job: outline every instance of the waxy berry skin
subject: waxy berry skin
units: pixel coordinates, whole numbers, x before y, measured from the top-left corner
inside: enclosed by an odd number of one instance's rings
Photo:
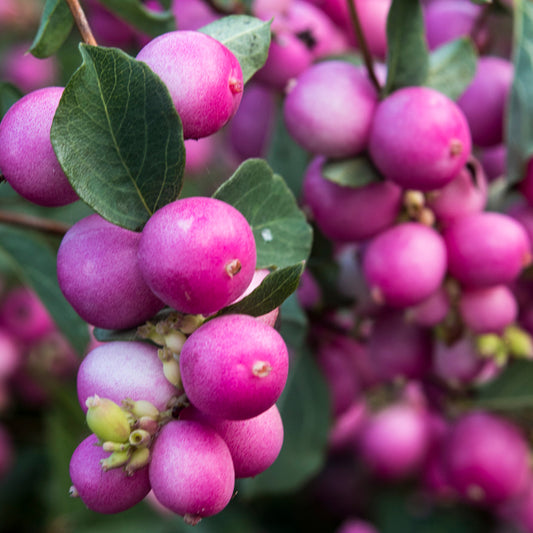
[[[258,415],[270,408],[278,399],[284,387],[288,373],[288,352],[284,341],[276,330],[248,315],[235,315],[220,316],[207,322],[194,332],[185,342],[180,355],[180,370],[185,393],[193,405],[210,416],[235,420],[250,418]]]
[[[82,441],[75,450],[70,460],[69,471],[75,492],[89,509],[96,512],[106,514],[112,514],[121,512],[132,507],[144,499],[150,490],[150,485],[148,473],[148,466],[136,471],[131,475],[127,475],[123,469],[117,468],[106,471],[102,470],[101,460],[107,458],[110,454],[104,451],[101,446],[97,446],[98,438],[93,434]]]
[[[211,314],[226,306],[240,296],[249,285],[255,272],[256,260],[255,240],[250,226],[242,214],[229,204],[216,199],[205,197],[191,197],[174,201],[155,212],[143,229],[138,252],[138,264],[144,278],[150,288],[163,302],[181,312],[195,314]]]
[[[191,523],[203,517],[210,516],[219,512],[228,504],[233,494],[235,475],[230,451],[222,438],[209,426],[200,422],[179,420],[170,422],[161,429],[151,449],[152,458],[149,467],[150,482],[155,496],[163,506],[186,518]]]
[[[369,143],[369,153],[374,163],[384,176],[404,188],[426,191],[439,189],[454,179],[467,161],[471,153],[472,143],[468,123],[463,113],[453,101],[443,94],[433,89],[425,87],[407,87],[396,91],[383,100],[377,107],[370,132]]]
[[[176,31],[163,34],[151,41],[141,49],[136,59],[144,62],[160,77],[167,87],[183,125],[184,139],[205,137],[217,131],[229,121],[237,110],[242,97],[243,85],[242,71],[238,60],[230,50],[212,37],[196,31]]]
[[[78,314],[89,323],[97,327],[109,329],[124,329],[136,326],[146,321],[164,307],[164,303],[155,296],[145,282],[137,264],[137,252],[141,235],[110,223],[98,215],[93,214],[77,222],[64,236],[57,254],[57,264],[59,285],[65,297]]]
[[[67,205],[78,200],[78,196],[72,188],[57,159],[50,140],[50,132],[52,121],[64,89],[63,87],[48,87],[31,92],[20,99],[7,111],[0,124],[0,169],[4,177],[17,193],[33,203],[47,207]]]
[[[83,411],[87,412],[86,399],[96,394],[103,398],[107,398],[118,404],[124,399],[129,398],[136,400],[147,400],[156,406],[160,410],[165,410],[169,399],[180,392],[166,378],[163,372],[163,366],[158,356],[156,346],[141,342],[129,342],[118,341],[106,343],[92,350],[83,360],[78,371],[77,382],[78,398]]]

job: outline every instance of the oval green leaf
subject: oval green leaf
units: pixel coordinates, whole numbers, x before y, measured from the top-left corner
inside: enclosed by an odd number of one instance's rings
[[[37,58],[45,58],[55,54],[66,40],[72,29],[74,22],[70,9],[64,0],[46,0],[41,19],[38,31],[30,48],[30,52]]]
[[[383,178],[368,156],[363,155],[354,158],[339,160],[334,160],[326,161],[322,167],[322,171],[324,178],[337,184],[342,186],[356,188],[365,186],[374,183],[382,182]]]
[[[266,276],[262,283],[251,293],[240,301],[225,308],[218,312],[217,316],[234,313],[247,314],[257,317],[266,314],[280,306],[297,288],[304,268],[304,262],[286,268],[278,269]]]
[[[57,282],[56,257],[53,249],[37,234],[12,227],[0,225],[0,253],[6,258],[21,282],[33,288],[51,315],[60,330],[79,354],[84,353],[89,341],[89,332],[87,324],[78,316],[64,297]]]
[[[80,198],[108,221],[131,230],[139,231],[156,210],[177,198],[181,188],[185,156],[181,122],[165,85],[144,63],[137,61],[118,49],[80,45],[83,62],[66,87],[55,115],[51,131],[52,144],[62,167]]]
[[[439,91],[454,100],[458,99],[468,86],[475,75],[477,62],[477,53],[472,41],[468,38],[460,38],[447,43],[433,51],[430,56],[430,63],[428,76],[424,84]]]
[[[527,162],[533,153],[533,122],[531,118],[533,114],[533,100],[531,96],[531,88],[533,84],[533,2],[522,0],[515,0],[514,7],[514,77],[511,90],[507,118],[506,130],[507,148],[507,173],[509,182],[513,184],[523,179]]]
[[[232,177],[219,187],[213,196],[234,206],[244,215],[252,227],[257,247],[257,268],[287,267],[306,260],[310,252],[312,240],[312,229],[306,221],[304,213],[300,210],[293,195],[281,176],[275,174],[263,159],[249,159],[240,165]]]
[[[176,23],[173,15],[171,11],[165,11],[157,12],[147,8],[138,0],[100,0],[100,3],[106,6],[109,10],[113,12],[120,18],[146,34],[154,37],[167,32],[176,30]]]
[[[402,87],[410,86],[423,85],[427,77],[429,66],[429,53],[425,35],[425,29],[421,5],[419,0],[393,0],[387,19],[387,41],[388,45],[387,66],[387,79],[384,91],[385,96]]]
[[[243,74],[244,84],[248,81],[256,71],[262,67],[267,59],[271,36],[270,29],[270,21],[266,22],[251,16],[243,15],[232,15],[222,18],[198,30],[216,39],[232,51],[240,63]]]

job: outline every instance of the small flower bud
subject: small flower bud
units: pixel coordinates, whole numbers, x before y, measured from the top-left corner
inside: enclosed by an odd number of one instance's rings
[[[133,446],[138,446],[136,447],[144,446],[144,447],[148,446],[151,442],[152,437],[150,433],[146,431],[141,429],[137,429],[131,433],[129,439],[129,443]]]
[[[128,443],[118,443],[110,441],[107,441],[102,444],[102,449],[107,452],[124,451],[125,451],[129,448],[130,444]]]
[[[166,347],[170,350],[175,354],[179,354],[186,340],[186,336],[180,331],[173,330],[164,336]]]
[[[159,428],[159,422],[150,417],[141,417],[138,421],[138,428],[146,431],[152,435],[153,435],[157,432]]]
[[[178,388],[182,388],[181,376],[179,368],[179,363],[175,359],[171,359],[163,362],[163,372],[168,381]]]
[[[508,326],[505,330],[503,338],[506,343],[510,353],[510,355],[519,358],[530,359],[533,355],[533,342],[531,336],[525,331],[515,326]]]
[[[86,404],[88,408],[86,419],[88,426],[97,437],[102,441],[108,441],[120,443],[127,442],[130,432],[130,426],[126,413],[115,403],[111,400],[94,395],[86,400]]]
[[[140,400],[136,401],[128,398],[124,400],[123,399],[122,404],[123,408],[133,414],[136,418],[149,417],[156,420],[159,416],[159,411],[151,402],[144,400]]]
[[[150,450],[146,447],[142,447],[134,450],[128,463],[125,468],[125,472],[129,475],[131,475],[137,470],[147,465],[150,461]]]
[[[113,452],[110,456],[100,461],[102,468],[102,470],[107,471],[111,469],[120,467],[126,464],[129,460],[132,454],[132,449],[130,446],[127,450],[123,451],[117,451]]]

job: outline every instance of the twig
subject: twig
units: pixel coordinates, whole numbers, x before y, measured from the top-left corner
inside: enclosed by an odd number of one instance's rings
[[[381,86],[376,76],[373,63],[373,59],[368,47],[368,46],[360,21],[355,4],[355,0],[346,0],[348,7],[352,24],[357,38],[370,79],[379,93],[381,90]]]
[[[42,232],[63,236],[67,232],[70,227],[68,224],[44,218],[11,211],[6,211],[0,210],[0,223],[4,223],[17,226],[21,226],[27,228],[36,229]]]
[[[97,46],[97,43],[94,37],[84,12],[78,0],[66,0],[67,3],[71,11],[77,26],[83,39],[85,43],[93,46]]]

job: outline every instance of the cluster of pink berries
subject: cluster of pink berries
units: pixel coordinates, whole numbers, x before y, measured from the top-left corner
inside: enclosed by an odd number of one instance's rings
[[[152,489],[157,501],[192,523],[223,510],[233,495],[235,478],[255,476],[273,464],[282,446],[283,426],[276,405],[288,375],[288,350],[271,322],[245,315],[231,314],[205,319],[240,297],[253,281],[256,256],[253,234],[246,220],[236,209],[216,199],[194,197],[176,201],[155,212],[140,235],[111,225],[94,215],[76,224],[66,235],[58,254],[59,283],[67,298],[83,317],[93,311],[100,327],[130,327],[148,320],[165,304],[177,311],[162,319],[146,323],[138,332],[157,345],[140,342],[108,342],[90,352],[80,366],[77,383],[79,399],[94,434],[80,444],[69,465],[74,491],[91,510],[113,514],[135,505]],[[113,279],[118,291],[103,298],[97,287]],[[159,304],[149,308],[145,302],[147,292]],[[116,271],[116,258],[120,256],[120,271]],[[139,307],[147,314],[140,318]],[[124,236],[116,239],[113,231]]]

